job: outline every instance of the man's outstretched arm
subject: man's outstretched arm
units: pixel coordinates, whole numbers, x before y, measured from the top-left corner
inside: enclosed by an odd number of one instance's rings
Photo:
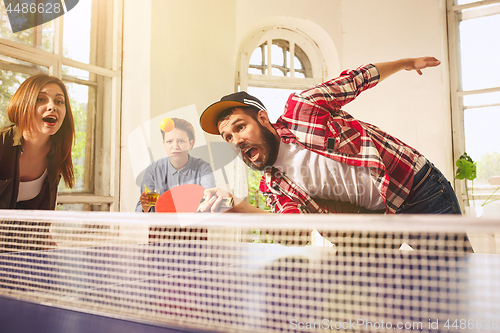
[[[410,71],[415,70],[419,75],[423,75],[421,70],[430,67],[434,67],[438,66],[441,62],[437,59],[433,57],[421,57],[419,58],[409,58],[388,62],[378,63],[374,64],[378,70],[380,75],[380,81],[402,70]]]

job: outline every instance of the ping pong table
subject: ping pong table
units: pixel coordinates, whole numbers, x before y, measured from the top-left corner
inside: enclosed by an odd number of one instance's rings
[[[204,241],[192,242],[176,241],[143,244],[7,253],[0,255],[0,332],[11,332],[255,332],[278,331],[284,332],[338,330],[357,332],[390,331],[396,329],[398,323],[420,323],[419,331],[430,332],[451,331],[443,326],[448,319],[450,327],[454,320],[473,320],[474,327],[456,332],[493,332],[493,321],[500,319],[500,257],[493,255],[390,251],[370,251],[339,255],[331,248],[305,246],[299,247],[274,244],[233,243]],[[374,323],[380,326],[383,321],[386,326],[373,329]],[[481,329],[477,328],[479,320],[482,324]],[[490,331],[483,325],[489,323]]]

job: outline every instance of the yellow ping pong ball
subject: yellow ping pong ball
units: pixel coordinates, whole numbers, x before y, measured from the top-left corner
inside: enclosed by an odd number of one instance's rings
[[[160,123],[160,126],[161,130],[165,132],[169,132],[174,129],[175,125],[174,121],[172,119],[168,118],[164,118]]]

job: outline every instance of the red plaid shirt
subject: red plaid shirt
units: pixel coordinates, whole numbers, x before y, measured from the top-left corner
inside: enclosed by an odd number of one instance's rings
[[[355,70],[343,71],[339,77],[323,83],[297,94],[291,94],[286,104],[284,114],[278,119],[274,127],[284,143],[294,143],[323,156],[345,164],[371,168],[371,175],[385,203],[387,213],[394,213],[404,201],[410,192],[413,182],[415,166],[420,155],[417,151],[373,125],[355,119],[347,113],[341,110],[342,106],[354,100],[362,91],[374,87],[379,81],[379,73],[375,65],[364,65]],[[268,168],[261,179],[260,190],[267,198],[267,203],[275,213],[327,213],[333,209],[320,205],[288,177],[275,168]]]

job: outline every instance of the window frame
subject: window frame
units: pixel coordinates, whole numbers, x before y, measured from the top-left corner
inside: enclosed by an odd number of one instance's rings
[[[249,62],[249,69],[254,69],[260,71],[262,75],[266,75],[265,72],[274,69],[276,69],[283,73],[282,77],[296,77],[295,73],[301,73],[305,78],[312,77],[312,70],[310,62],[304,51],[294,43],[287,40],[279,39],[268,39],[267,41],[255,49],[253,53],[259,49],[261,54],[262,59],[260,65],[250,64]],[[268,51],[266,52],[266,45],[268,50],[274,45],[282,50],[281,55],[283,62],[283,66],[272,63],[269,59],[272,52]],[[297,69],[295,65],[295,58],[297,58],[302,65],[302,69]],[[288,64],[287,53],[294,54],[290,59]],[[266,58],[269,62],[266,65]]]
[[[469,108],[464,107],[462,100],[464,96],[496,92],[500,92],[500,85],[497,87],[463,91],[461,82],[460,55],[460,49],[459,26],[460,21],[457,17],[458,14],[467,9],[478,8],[496,4],[500,5],[500,0],[488,0],[475,2],[459,5],[455,4],[455,0],[447,0],[448,41],[450,70],[451,113],[452,119],[453,151],[453,161],[456,161],[465,151],[465,134],[464,111]],[[471,193],[470,200],[483,200],[487,198],[489,194],[474,195],[472,186],[468,187],[466,182],[455,178],[455,191],[462,207],[468,206],[467,191]],[[482,14],[476,17],[481,17],[491,15],[487,8]],[[496,199],[500,199],[500,194],[496,194],[491,198]],[[483,189],[476,186],[473,187],[478,190]],[[493,106],[491,105],[483,105],[480,107]],[[493,105],[496,106],[500,105],[500,103]]]
[[[247,90],[248,86],[268,88],[301,89],[306,89],[324,81],[328,75],[325,61],[317,45],[311,38],[301,31],[294,29],[282,27],[273,27],[269,29],[263,29],[250,38],[250,39],[245,45],[239,57],[239,68],[237,77],[235,90]],[[252,74],[248,74],[249,64],[250,58],[254,50],[260,47],[264,43],[268,44],[268,54],[271,50],[272,40],[284,40],[289,42],[291,51],[294,45],[298,45],[307,56],[311,64],[312,78],[299,78],[283,76],[273,76],[271,71],[272,63],[268,61],[268,70],[266,75]],[[293,72],[293,55],[290,58],[292,62],[290,67]],[[294,52],[290,51],[291,55]]]

